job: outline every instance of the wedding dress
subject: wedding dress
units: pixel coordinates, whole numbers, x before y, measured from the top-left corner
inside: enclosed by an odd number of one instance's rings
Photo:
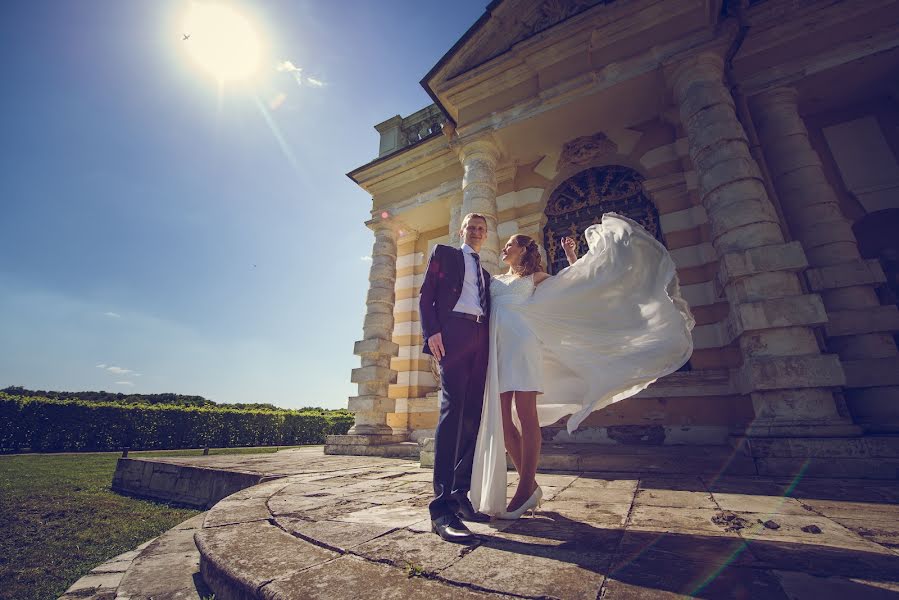
[[[666,249],[636,222],[613,213],[605,213],[600,224],[589,227],[585,233],[589,250],[584,256],[535,288],[532,277],[498,276],[491,280],[490,350],[486,390],[472,476],[471,500],[476,509],[495,516],[506,510],[506,461],[499,393],[513,390],[542,392],[536,399],[540,426],[550,425],[568,414],[567,430],[572,433],[591,412],[636,394],[659,378],[677,370],[689,359],[693,349],[691,331],[695,322],[679,291],[674,264]],[[513,419],[518,423],[513,404]]]

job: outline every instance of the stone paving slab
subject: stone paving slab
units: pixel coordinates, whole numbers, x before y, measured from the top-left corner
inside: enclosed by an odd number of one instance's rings
[[[446,543],[430,532],[427,504],[431,496],[430,473],[411,461],[342,456],[323,457],[307,449],[293,454],[293,474],[237,493],[210,509],[197,536],[203,575],[218,598],[429,598],[585,598],[620,599],[681,597],[814,599],[888,597],[899,592],[898,493],[895,482],[783,479],[752,477],[706,477],[616,473],[557,473],[537,474],[547,494],[537,517],[471,525],[479,540],[468,547]]]

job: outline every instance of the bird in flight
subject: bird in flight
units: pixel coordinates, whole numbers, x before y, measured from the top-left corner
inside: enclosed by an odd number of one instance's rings
[[[183,41],[187,41],[190,38],[191,34],[183,34]]]

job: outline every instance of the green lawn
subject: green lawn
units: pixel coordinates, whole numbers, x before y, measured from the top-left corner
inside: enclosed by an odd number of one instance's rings
[[[194,515],[200,511],[121,496],[111,491],[110,486],[119,453],[86,453],[82,454],[29,454],[0,456],[0,600],[45,600],[57,598],[76,580],[107,559],[129,550]],[[201,450],[146,452],[130,452],[131,457],[147,454],[154,456],[182,456],[203,454]],[[278,448],[211,449],[210,454],[275,452]]]

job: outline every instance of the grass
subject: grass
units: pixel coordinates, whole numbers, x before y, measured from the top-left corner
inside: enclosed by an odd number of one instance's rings
[[[111,557],[130,550],[201,511],[121,496],[111,491],[110,486],[119,453],[65,454],[25,454],[0,456],[0,596],[0,600],[45,600],[58,598],[74,581]],[[183,456],[202,455],[202,449],[151,452],[131,452],[129,456]],[[210,454],[272,453],[280,448],[255,448],[213,449]]]

